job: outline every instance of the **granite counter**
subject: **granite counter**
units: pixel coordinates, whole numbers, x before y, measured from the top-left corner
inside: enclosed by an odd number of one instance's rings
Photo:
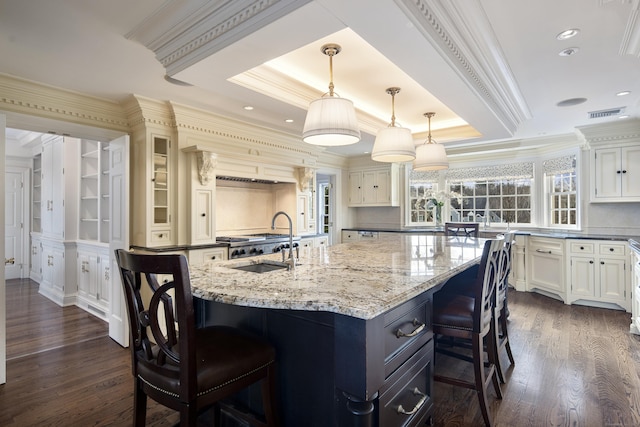
[[[375,240],[348,243],[326,247],[301,249],[298,265],[291,271],[284,270],[256,273],[233,269],[239,266],[260,262],[265,259],[280,260],[282,255],[274,254],[246,259],[203,264],[190,267],[193,292],[198,298],[230,304],[267,308],[333,312],[363,319],[371,319],[442,283],[448,278],[478,262],[482,252],[483,239],[447,237],[440,235],[411,235],[400,234],[384,236]]]

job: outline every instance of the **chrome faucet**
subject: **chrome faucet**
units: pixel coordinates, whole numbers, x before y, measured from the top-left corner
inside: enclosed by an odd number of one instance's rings
[[[275,223],[276,219],[279,215],[283,215],[287,218],[289,225],[289,258],[285,261],[288,265],[290,269],[294,269],[296,264],[296,260],[293,256],[293,226],[291,217],[287,213],[283,211],[279,211],[273,216],[272,220],[271,229],[275,231]]]

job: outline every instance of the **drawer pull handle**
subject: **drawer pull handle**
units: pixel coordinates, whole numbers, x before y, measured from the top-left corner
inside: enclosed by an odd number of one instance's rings
[[[552,251],[548,250],[550,251],[540,250],[542,249],[536,249],[536,252],[541,253],[552,254]]]
[[[427,399],[427,398],[426,394],[422,393],[416,386],[412,391],[413,394],[417,396],[421,396],[420,400],[416,403],[415,407],[410,411],[406,411],[401,405],[398,406],[397,411],[398,414],[408,415],[412,415],[419,411],[422,406],[423,406]]]
[[[400,328],[396,332],[396,336],[397,338],[406,337],[413,337],[420,333],[425,328],[425,324],[424,323],[420,323],[417,319],[413,319],[412,323],[414,327],[416,327],[412,332],[408,333],[403,332]]]

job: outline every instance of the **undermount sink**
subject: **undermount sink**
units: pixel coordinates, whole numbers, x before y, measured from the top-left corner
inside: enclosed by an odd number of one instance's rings
[[[264,262],[254,263],[232,267],[232,269],[252,272],[257,273],[263,273],[268,272],[285,269],[289,269],[289,264],[272,261],[268,262]]]

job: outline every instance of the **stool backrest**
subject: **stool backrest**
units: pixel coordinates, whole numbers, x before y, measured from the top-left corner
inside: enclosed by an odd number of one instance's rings
[[[474,330],[478,332],[483,331],[491,326],[493,311],[496,305],[496,291],[499,277],[498,266],[500,256],[504,243],[503,238],[488,239],[484,245],[483,252],[474,287],[475,295],[474,297],[475,301]]]
[[[478,237],[479,231],[479,223],[468,223],[462,222],[458,223],[454,222],[445,222],[445,236],[459,236],[474,237]]]
[[[119,249],[114,252],[120,270],[130,328],[130,340],[133,375],[137,377],[137,372],[141,367],[164,376],[170,381],[180,381],[181,399],[194,399],[196,394],[195,329],[195,320],[188,266],[185,256],[176,254],[167,255],[141,254],[132,253]],[[162,285],[158,279],[159,275],[163,280]]]

